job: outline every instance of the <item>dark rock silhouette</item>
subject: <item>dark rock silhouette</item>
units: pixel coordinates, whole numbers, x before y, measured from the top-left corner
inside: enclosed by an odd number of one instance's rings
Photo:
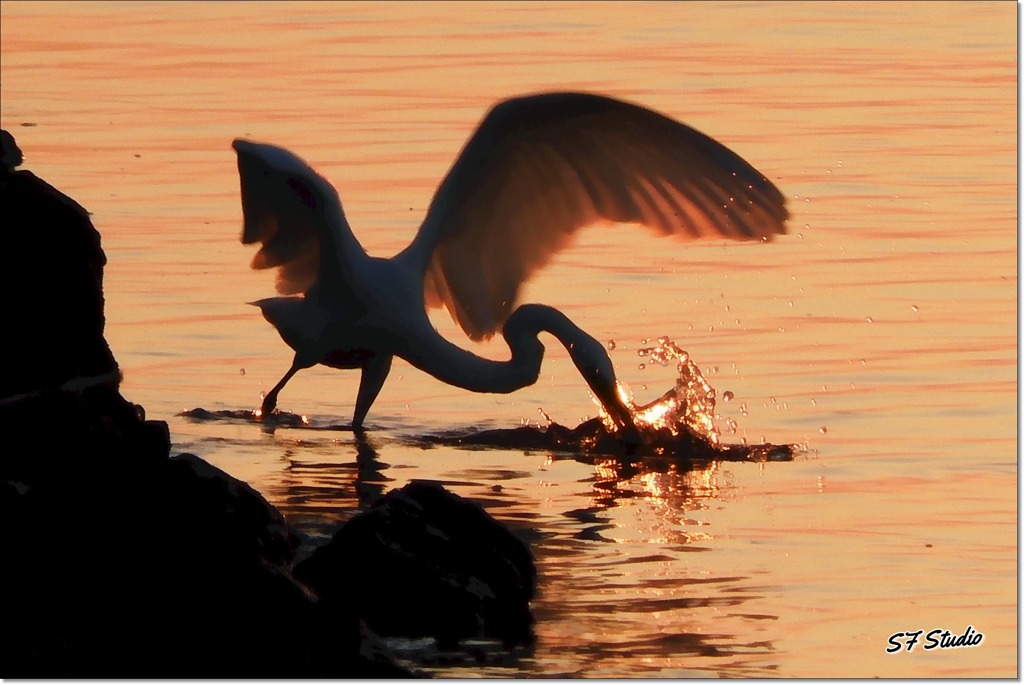
[[[380,634],[414,637],[430,636],[438,639],[440,647],[452,646],[462,638],[493,638],[508,645],[527,644],[533,640],[529,602],[533,595],[536,581],[533,559],[528,547],[476,504],[452,494],[434,482],[416,481],[390,492],[342,526],[331,541],[295,567],[295,576],[312,588],[328,604],[344,612],[355,608],[369,628]]]
[[[98,467],[92,475],[74,480],[53,479],[29,486],[8,481],[2,493],[6,571],[2,612],[10,629],[3,671],[6,677],[176,678],[362,676],[403,674],[396,666],[374,664],[360,656],[359,618],[354,614],[329,617],[308,590],[291,577],[289,568],[295,541],[283,518],[252,489],[192,455],[179,455],[154,468]],[[83,458],[98,462],[97,454]]]
[[[3,272],[9,293],[18,293],[17,297],[8,299],[6,314],[9,322],[18,322],[25,335],[7,335],[5,341],[7,364],[0,380],[0,397],[51,390],[70,380],[104,376],[118,369],[103,336],[103,308],[102,275],[106,260],[100,245],[100,238],[85,210],[76,202],[26,170],[15,170],[22,157],[12,136],[3,130],[3,163],[0,167],[0,193],[3,199],[3,234],[9,256]]]
[[[82,455],[101,450],[113,460],[129,454],[161,460],[167,457],[168,441],[166,423],[139,421],[139,409],[118,394],[119,369],[103,336],[104,322],[102,280],[105,258],[97,232],[83,207],[27,170],[16,170],[23,157],[10,133],[2,131],[3,162],[0,166],[0,196],[3,215],[0,225],[9,258],[0,272],[0,285],[13,296],[6,298],[4,348],[0,378],[0,426],[9,449],[3,460],[4,476],[29,483],[47,474],[61,472],[69,476],[79,469]],[[45,447],[46,459],[39,459],[40,447]]]

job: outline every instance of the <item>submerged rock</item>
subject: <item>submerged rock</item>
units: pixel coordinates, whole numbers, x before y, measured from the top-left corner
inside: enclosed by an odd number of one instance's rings
[[[658,463],[666,462],[685,469],[702,467],[713,461],[792,461],[802,446],[796,445],[763,443],[753,445],[716,443],[690,429],[682,429],[675,433],[665,428],[642,427],[635,442],[627,442],[608,430],[599,417],[584,421],[572,429],[552,421],[548,426],[521,426],[510,429],[494,429],[457,432],[421,438],[424,442],[462,447],[476,446],[523,450],[544,450],[554,454],[565,453],[580,461],[591,463],[611,459],[624,468],[633,465],[646,466],[658,470]]]
[[[344,524],[331,540],[295,568],[295,575],[332,606],[347,610],[355,609],[370,628],[382,636],[433,637],[444,647],[466,638],[493,638],[510,645],[531,643],[533,619],[528,605],[535,591],[536,572],[529,548],[476,504],[451,493],[434,482],[417,481],[387,493],[371,507]]]

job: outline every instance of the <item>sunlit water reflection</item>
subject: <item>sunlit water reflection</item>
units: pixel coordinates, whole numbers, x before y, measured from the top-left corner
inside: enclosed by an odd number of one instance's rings
[[[212,4],[3,3],[1,9],[2,124],[15,133],[29,168],[89,208],[104,239],[107,337],[124,372],[123,393],[170,426],[176,451],[193,451],[256,487],[315,542],[380,494],[416,478],[437,480],[480,503],[529,541],[538,561],[537,646],[509,662],[433,667],[438,674],[1012,677],[1017,674],[1017,302],[1016,5],[1008,3],[828,3],[696,3],[461,5],[410,3],[400,12],[362,3]],[[551,345],[537,385],[509,396],[474,395],[445,387],[406,365],[396,364],[361,438],[347,429],[358,376],[320,368],[302,372],[290,383],[279,404],[310,426],[181,417],[183,408],[246,412],[286,369],[291,354],[247,302],[272,292],[270,280],[247,270],[249,251],[237,244],[241,210],[230,139],[246,135],[294,148],[339,187],[354,232],[372,254],[389,255],[408,244],[439,180],[482,112],[498,98],[552,87],[594,90],[640,101],[720,139],[768,174],[791,200],[790,234],[768,245],[676,244],[623,227],[588,231],[527,286],[523,299],[557,306],[599,340],[617,341],[611,359],[640,407],[675,389],[680,371],[637,354],[667,332],[717,391],[713,419],[725,445],[807,445],[792,461],[679,461],[649,453],[638,464],[539,445],[471,446],[458,438],[528,428],[541,437],[552,423],[575,428],[597,414],[567,354]],[[887,636],[902,630],[967,627],[984,632],[983,645],[967,649],[887,655]],[[443,312],[433,320],[446,338],[465,340]],[[475,348],[497,359],[507,355],[500,342]]]

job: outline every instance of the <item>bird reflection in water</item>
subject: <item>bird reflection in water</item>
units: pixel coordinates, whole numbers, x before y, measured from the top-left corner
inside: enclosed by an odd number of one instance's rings
[[[339,525],[357,513],[370,507],[392,487],[394,479],[384,474],[391,465],[380,460],[377,448],[365,433],[355,433],[351,442],[334,439],[330,441],[330,449],[318,449],[318,445],[302,444],[285,448],[281,454],[286,465],[272,484],[267,487],[267,495],[292,523],[308,537],[298,551],[300,557],[310,552],[322,541],[327,539]]]

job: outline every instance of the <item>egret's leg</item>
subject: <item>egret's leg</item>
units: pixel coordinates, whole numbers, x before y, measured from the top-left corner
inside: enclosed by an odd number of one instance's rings
[[[261,407],[261,417],[266,418],[275,410],[277,403],[277,398],[280,391],[287,383],[300,369],[305,368],[305,366],[300,364],[294,360],[292,366],[275,386],[264,397]]]
[[[378,354],[370,359],[362,368],[361,380],[357,395],[352,425],[355,430],[361,428],[364,419],[373,403],[377,397],[391,369],[393,356],[389,354]]]

